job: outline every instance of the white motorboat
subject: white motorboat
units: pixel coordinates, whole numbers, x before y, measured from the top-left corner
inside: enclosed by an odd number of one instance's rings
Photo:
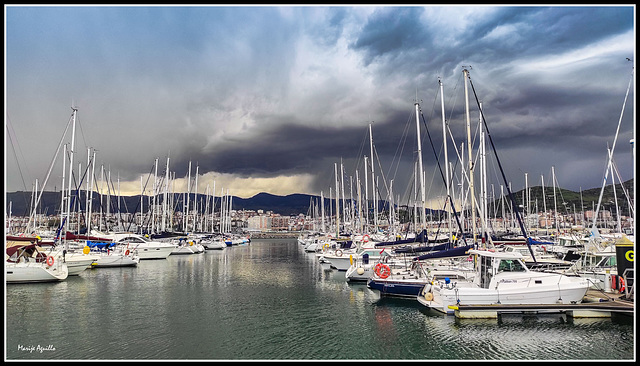
[[[11,245],[7,242],[5,256],[5,275],[6,283],[52,282],[65,280],[69,274],[68,268],[61,256],[61,252],[53,251],[47,254],[39,250],[39,247],[34,243],[18,243]]]
[[[129,232],[124,233],[115,233],[110,236],[115,243],[120,246],[123,246],[125,250],[128,249],[136,254],[141,259],[166,259],[176,247],[176,245],[171,243],[151,240],[145,236]]]
[[[580,303],[584,297],[589,287],[589,283],[587,279],[579,277],[572,277],[556,273],[530,271],[523,262],[521,253],[498,252],[483,250],[470,250],[469,252],[473,257],[475,272],[471,280],[452,281],[448,279],[442,280],[434,280],[424,286],[417,298],[420,303],[430,308],[446,314],[453,314],[455,305],[517,304],[519,305],[534,304]]]
[[[609,292],[611,289],[611,276],[615,276],[618,274],[617,267],[617,259],[614,245],[610,246],[601,251],[585,251],[581,252],[581,258],[575,261],[572,266],[563,272],[564,274],[581,276],[589,280],[590,284],[590,288]]]

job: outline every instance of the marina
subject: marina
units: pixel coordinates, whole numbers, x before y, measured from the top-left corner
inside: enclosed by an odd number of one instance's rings
[[[8,91],[7,134],[16,164],[5,173],[5,201],[5,360],[16,361],[394,360],[439,361],[635,361],[635,126],[628,110],[635,99],[635,64],[631,56],[636,8],[472,7],[275,7],[88,7],[84,18],[75,7],[16,7],[9,12],[11,54]],[[67,83],[80,89],[30,90],[23,84],[59,69],[97,78]],[[79,39],[80,63],[116,54],[103,69],[91,63],[90,72],[67,61],[58,66],[48,52],[72,44],[67,34]],[[46,24],[49,19],[76,19],[74,32],[60,33],[56,23]],[[61,97],[71,96],[70,116],[63,126]],[[30,53],[40,35],[51,33],[40,54]],[[127,70],[139,53],[146,56],[135,74]],[[124,21],[122,27],[100,28],[114,18]],[[551,32],[544,25],[563,24],[564,32]],[[583,24],[616,24],[597,31]],[[163,55],[168,51],[183,56],[179,62]],[[99,84],[97,69],[112,77]],[[52,60],[45,70],[32,61]],[[459,35],[448,32],[463,19]],[[88,35],[85,46],[75,32]],[[460,46],[469,51],[461,59]]]
[[[414,299],[382,297],[363,283],[346,281],[345,272],[331,269],[320,263],[314,253],[305,252],[300,244],[291,239],[257,239],[248,244],[188,256],[171,255],[166,259],[141,261],[136,267],[98,268],[89,270],[60,282],[32,284],[12,284],[6,286],[6,360],[618,360],[635,360],[634,317],[617,314],[604,318],[579,318],[561,314],[506,314],[494,319],[463,319],[425,309]]]

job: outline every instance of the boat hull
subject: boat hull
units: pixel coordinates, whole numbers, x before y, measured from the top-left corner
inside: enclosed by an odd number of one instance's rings
[[[5,268],[5,277],[6,283],[25,283],[48,282],[52,282],[63,281],[68,277],[69,273],[67,266],[65,264],[55,265],[53,268],[40,263],[6,263]]]
[[[159,259],[166,259],[172,252],[176,247],[170,244],[164,245],[151,245],[147,246],[143,245],[140,245],[135,248],[134,252],[139,256],[140,260]]]
[[[430,308],[446,314],[453,314],[455,305],[490,305],[494,304],[513,305],[573,304],[581,303],[589,287],[588,281],[578,277],[557,278],[555,284],[536,284],[536,278],[531,278],[530,285],[506,287],[491,289],[480,288],[469,284],[461,283],[456,286],[435,284],[431,286],[427,285],[417,298],[420,303]]]
[[[106,254],[100,255],[95,265],[92,266],[92,268],[98,268],[121,267],[128,267],[137,266],[140,260],[138,256],[126,255],[114,253],[115,254]]]
[[[428,282],[428,279],[424,278],[410,279],[411,278],[403,279],[394,279],[392,280],[376,278],[374,276],[367,281],[367,287],[373,290],[378,290],[381,296],[385,296],[408,297],[413,298],[417,297],[420,292]]]

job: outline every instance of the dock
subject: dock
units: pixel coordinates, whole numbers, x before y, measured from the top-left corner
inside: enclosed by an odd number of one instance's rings
[[[503,314],[525,314],[529,315],[538,314],[549,314],[560,313],[575,318],[599,318],[610,317],[614,314],[634,316],[634,300],[623,299],[622,294],[605,293],[589,290],[582,303],[572,304],[507,305],[503,304],[479,305],[459,305],[450,307],[454,312],[455,318],[468,319],[486,319],[497,318]]]

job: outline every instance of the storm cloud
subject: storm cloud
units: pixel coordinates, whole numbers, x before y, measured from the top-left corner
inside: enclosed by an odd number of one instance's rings
[[[128,194],[139,194],[141,177],[147,178],[156,159],[162,173],[168,156],[176,178],[187,178],[189,162],[204,177],[199,182],[200,193],[215,180],[234,194],[247,197],[262,191],[276,194],[328,192],[335,185],[334,164],[344,164],[347,179],[364,174],[363,156],[370,158],[369,127],[371,123],[376,158],[374,167],[388,185],[393,178],[396,195],[410,191],[417,151],[414,103],[418,102],[427,127],[421,126],[425,170],[432,185],[442,187],[435,159],[442,161],[442,125],[439,81],[443,81],[446,121],[455,141],[449,141],[450,160],[460,169],[453,149],[466,142],[463,67],[468,69],[492,138],[514,189],[524,188],[524,173],[529,173],[529,185],[535,185],[555,167],[559,185],[574,190],[600,187],[621,112],[623,116],[615,156],[616,165],[624,181],[634,176],[630,141],[635,135],[633,115],[635,88],[633,82],[625,110],[621,110],[635,63],[635,6],[116,6],[6,6],[5,79],[5,191],[30,190],[36,178],[42,185],[74,105],[79,110],[75,161],[86,165],[88,148],[96,150],[97,165],[107,167]],[[59,188],[63,168],[59,161],[47,186]],[[471,92],[471,118],[475,132],[480,113]]]

